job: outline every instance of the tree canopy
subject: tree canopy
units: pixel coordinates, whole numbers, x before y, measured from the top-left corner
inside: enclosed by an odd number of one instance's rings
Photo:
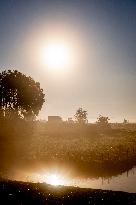
[[[104,128],[109,127],[109,120],[111,120],[107,117],[100,115],[99,116],[97,119],[97,122],[96,123],[101,127],[106,127]]]
[[[36,117],[41,109],[45,99],[44,100],[45,94],[43,93],[43,89],[40,88],[40,84],[39,82],[35,82],[30,76],[27,76],[16,70],[10,70],[6,71],[6,70],[1,73],[0,74],[0,116],[2,117],[11,118],[16,117],[23,118],[28,119],[26,118]]]
[[[84,109],[81,107],[76,111],[76,114],[74,115],[76,122],[80,123],[78,124],[83,124],[87,123],[87,115],[88,115],[86,110],[82,110]]]

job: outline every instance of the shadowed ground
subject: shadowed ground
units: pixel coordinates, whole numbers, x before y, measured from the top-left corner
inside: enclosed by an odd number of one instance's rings
[[[106,191],[104,190],[86,189],[74,187],[66,187],[60,186],[54,187],[50,185],[48,185],[44,183],[29,183],[25,182],[7,181],[1,181],[0,184],[0,204],[3,205],[11,205],[9,204],[19,205],[38,204],[36,205],[45,204],[79,204],[96,204],[94,205],[101,204],[106,204],[111,205],[124,204],[122,205],[128,204],[133,205],[131,204],[136,204],[136,194],[133,194],[124,192]]]

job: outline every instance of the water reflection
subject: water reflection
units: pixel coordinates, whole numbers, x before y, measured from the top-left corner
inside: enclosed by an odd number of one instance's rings
[[[47,183],[55,186],[60,185],[65,185],[65,183],[63,179],[61,178],[62,177],[56,174],[50,174],[52,175],[48,175],[46,179],[46,181]]]
[[[116,176],[106,177],[97,177],[97,178],[89,176],[90,177],[86,177],[86,175],[80,175],[77,171],[73,176],[72,172],[66,169],[62,169],[62,166],[57,169],[53,169],[53,166],[52,169],[46,169],[38,171],[39,170],[28,172],[22,172],[15,173],[14,178],[12,175],[12,179],[15,180],[33,182],[39,182],[43,183],[43,182],[56,186],[60,185],[69,186],[77,186],[83,188],[88,188],[101,189],[119,191],[131,192],[136,193],[136,185],[135,187],[136,181],[136,167],[134,167],[130,170]]]
[[[131,192],[136,193],[136,185],[135,187],[136,181],[136,167],[128,171],[123,173],[122,174],[117,176],[113,176],[109,178],[105,178],[101,177],[97,178],[78,178],[78,177],[71,180],[71,185],[74,186],[78,186],[84,188],[104,189],[109,190],[120,191]]]
[[[47,173],[42,174],[44,173],[37,174],[37,173],[30,174],[32,175],[28,178],[30,179],[27,178],[27,181],[30,181],[43,183],[44,182],[51,185],[55,186],[62,185],[67,185],[69,183],[67,178],[63,175],[61,175],[57,173],[53,172],[55,173],[51,172],[49,173],[45,172]]]
[[[40,182],[45,182],[49,184],[57,186],[58,185],[72,186],[76,186],[84,188],[104,189],[108,190],[123,191],[136,193],[136,185],[135,187],[136,179],[136,167],[128,171],[123,173],[122,174],[117,176],[113,176],[109,178],[104,177],[90,178],[89,177],[87,178],[79,176],[74,177],[70,176],[69,177],[65,174],[62,175],[54,173],[54,175],[52,172],[43,174],[32,174],[30,178],[29,176],[29,181]]]

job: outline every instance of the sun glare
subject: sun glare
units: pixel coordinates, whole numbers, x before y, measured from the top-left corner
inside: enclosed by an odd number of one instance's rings
[[[71,62],[70,53],[69,49],[66,45],[62,44],[57,44],[53,43],[55,44],[50,44],[44,49],[43,54],[44,61],[46,65],[49,69],[58,70],[64,69],[64,68],[68,67]]]
[[[60,176],[59,176],[55,174],[50,174],[52,175],[48,175],[46,179],[46,181],[47,183],[55,186],[59,185],[63,185],[64,184],[64,180],[61,179]]]
[[[69,178],[67,174],[66,175],[66,171],[62,171],[61,169],[61,172],[56,171],[52,172],[53,171],[47,171],[49,172],[42,171],[38,173],[31,173],[30,181],[31,179],[31,181],[43,183],[44,182],[48,184],[56,186],[59,185],[65,185],[69,184]]]

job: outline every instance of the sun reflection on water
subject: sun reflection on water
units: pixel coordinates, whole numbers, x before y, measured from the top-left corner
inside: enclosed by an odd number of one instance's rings
[[[36,182],[45,183],[55,186],[62,185],[68,185],[68,180],[65,176],[54,172],[55,173],[44,173],[36,174],[36,173],[32,175],[31,174],[30,181]]]
[[[60,176],[56,174],[50,174],[52,175],[48,175],[46,178],[46,181],[47,183],[55,186],[60,185],[65,185],[65,180]]]

